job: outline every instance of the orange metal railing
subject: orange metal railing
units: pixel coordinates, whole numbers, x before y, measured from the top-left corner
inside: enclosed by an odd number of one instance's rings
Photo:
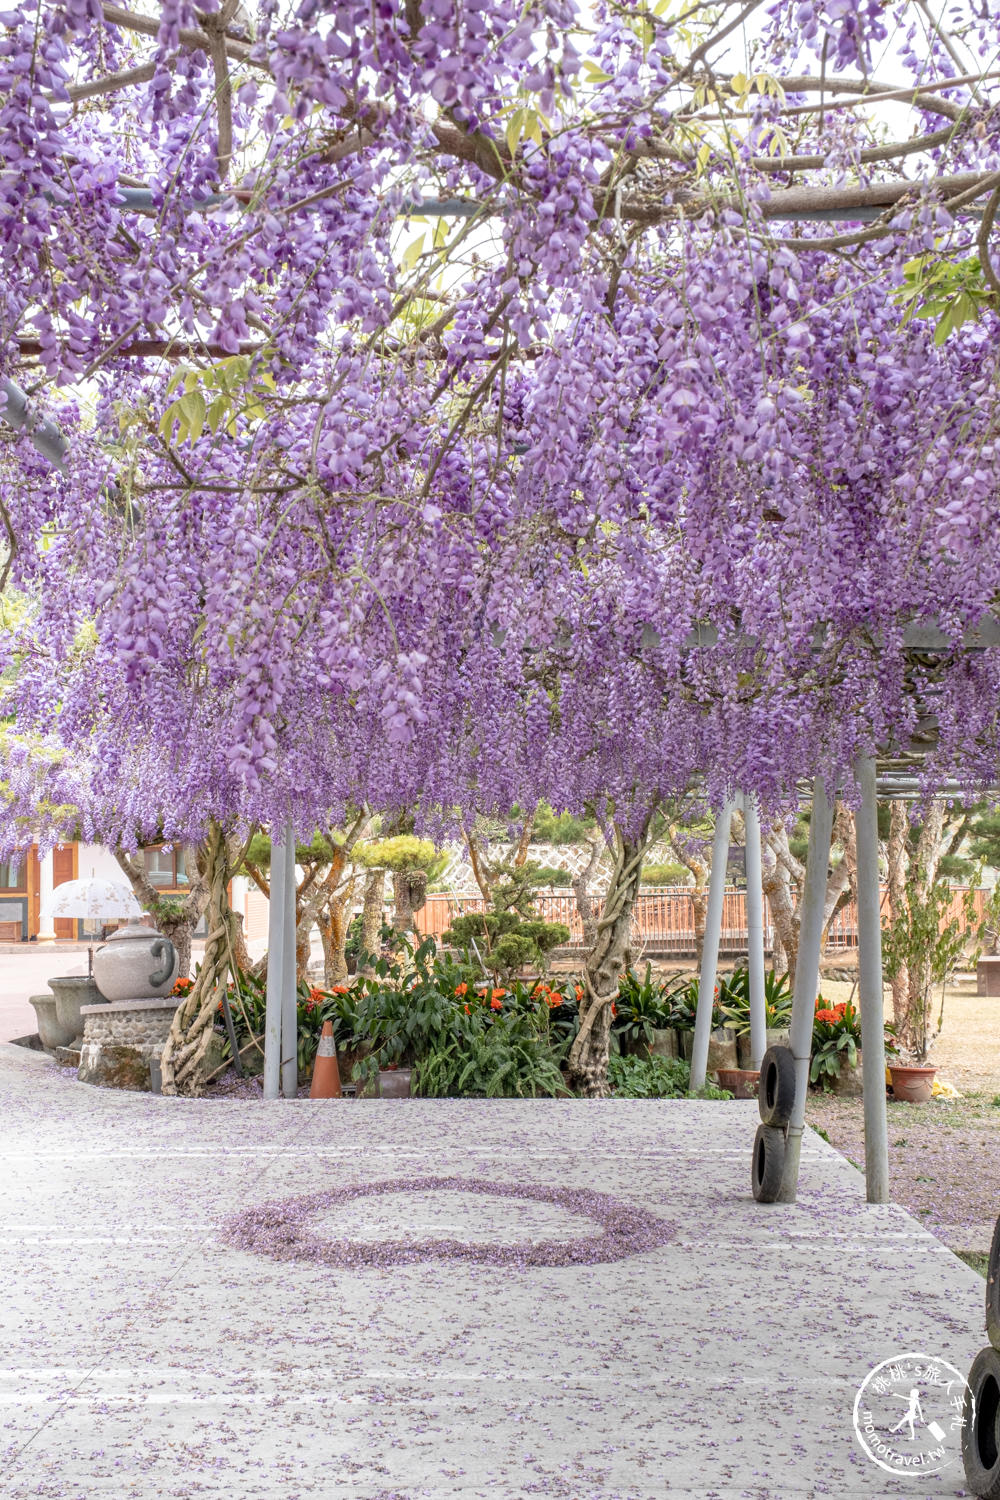
[[[692,887],[643,888],[634,905],[632,916],[632,952],[689,955],[695,952],[695,923]],[[482,899],[446,894],[432,894],[415,917],[419,933],[440,939],[454,915],[483,910]],[[744,890],[727,888],[724,899],[720,952],[731,955],[747,952],[746,897]],[[573,895],[565,891],[539,895],[536,910],[543,921],[563,923],[570,931],[569,947],[583,948],[582,928]],[[849,902],[833,917],[827,948],[857,946],[857,913],[855,903]],[[961,917],[965,888],[953,889],[951,910],[944,918]],[[975,890],[977,919],[981,918],[988,891]],[[773,927],[765,907],[765,947],[772,947]],[[603,902],[595,897],[594,910],[599,913]]]

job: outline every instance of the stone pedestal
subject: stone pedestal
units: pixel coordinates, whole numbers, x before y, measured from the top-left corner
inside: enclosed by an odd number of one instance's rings
[[[172,997],[150,998],[83,1007],[84,1033],[78,1076],[81,1081],[101,1086],[150,1092],[150,1061],[159,1059],[168,1036],[178,1001]]]
[[[976,972],[977,980],[977,994],[981,996],[1000,997],[1000,955],[987,955],[979,959]]]

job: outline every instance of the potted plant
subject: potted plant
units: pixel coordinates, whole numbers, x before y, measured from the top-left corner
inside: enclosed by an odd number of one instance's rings
[[[859,1013],[849,1001],[831,1007],[825,1005],[821,994],[817,997],[814,1020],[810,1069],[810,1082],[844,1095],[861,1093],[861,1033]]]
[[[747,968],[741,968],[720,982],[719,1006],[724,1020],[736,1032],[738,1057],[741,1070],[751,1070],[749,975]],[[764,980],[765,1046],[787,1045],[792,999],[791,985],[788,975],[767,971]]]
[[[648,962],[642,979],[630,968],[620,978],[613,1028],[623,1055],[659,1056],[677,1056],[677,1036],[670,1024],[668,1005],[664,998],[664,986],[652,978],[652,966]]]
[[[368,1054],[355,1063],[351,1077],[372,1087],[377,1076],[381,1097],[406,1097],[410,1091],[412,1069],[421,1059],[443,1043],[451,1032],[457,993],[469,989],[467,981],[455,984],[462,971],[459,966],[436,957],[436,946],[432,938],[425,938],[415,949],[407,937],[400,934],[399,951],[393,959],[379,958],[372,973],[363,977],[352,989],[353,1013],[352,1026],[355,1048],[369,1047]]]
[[[672,1027],[678,1032],[679,1051],[682,1058],[690,1061],[698,1005],[699,979],[679,975],[664,991],[666,1014]],[[712,1014],[708,1069],[711,1073],[720,1067],[737,1067],[736,1033],[727,1023],[719,1002],[720,986],[716,985]]]
[[[961,921],[956,915],[944,920],[951,907],[952,893],[947,881],[940,877],[923,893],[913,887],[907,887],[906,898],[883,929],[883,968],[903,998],[894,1017],[894,1039],[889,1064],[894,1098],[910,1102],[927,1102],[932,1096],[936,1066],[928,1062],[929,1050],[942,1028],[945,986],[965,948],[970,929],[980,935],[975,923],[974,892],[971,886],[966,896]],[[933,1013],[933,986],[941,984],[941,998],[936,1019]]]

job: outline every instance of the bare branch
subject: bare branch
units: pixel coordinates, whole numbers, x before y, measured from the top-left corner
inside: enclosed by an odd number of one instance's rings
[[[70,85],[66,91],[74,103],[85,99],[118,91],[151,80],[157,71],[157,63],[151,62],[109,74],[82,84]]]
[[[983,218],[977,239],[977,247],[981,268],[986,281],[996,293],[1000,295],[1000,280],[991,260],[989,244],[990,236],[1000,203],[1000,184],[994,189],[985,207]]]
[[[157,18],[140,15],[117,5],[106,3],[102,7],[104,18],[108,24],[155,38],[159,35],[160,22]],[[226,36],[224,41],[227,58],[269,71],[269,65],[252,60],[252,44]],[[195,50],[211,53],[211,40],[208,31],[182,27],[178,35],[182,45]]]

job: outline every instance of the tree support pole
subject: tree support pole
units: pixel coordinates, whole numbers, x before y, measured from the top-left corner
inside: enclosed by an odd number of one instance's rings
[[[824,910],[833,819],[833,806],[826,793],[822,778],[814,780],[806,872],[800,906],[800,930],[794,985],[790,1043],[795,1062],[796,1079],[795,1100],[788,1127],[782,1181],[776,1201],[793,1203],[796,1197],[802,1137],[804,1129],[816,995],[818,988]]]
[[[750,796],[744,796],[742,800],[745,830],[746,899],[748,933],[748,958],[751,1067],[759,1070],[766,1046],[765,971],[760,823],[757,808]]]
[[[264,1099],[277,1099],[280,1093],[281,1059],[283,952],[284,943],[285,869],[286,865],[284,843],[272,837],[270,872],[270,889],[268,919],[268,953],[265,1024]]]
[[[283,850],[284,862],[284,883],[282,907],[283,931],[281,974],[281,1070],[282,1092],[285,1098],[296,1098],[298,1082],[297,1054],[298,1050],[296,960],[296,901],[295,840],[292,825],[288,824],[285,829]]]
[[[855,770],[862,799],[856,813],[858,937],[859,959],[859,998],[861,1022],[866,1191],[868,1203],[889,1202],[888,1142],[885,1079],[884,1012],[878,850],[876,767],[872,757],[860,757]]]
[[[713,839],[712,862],[708,895],[705,932],[691,1061],[690,1090],[695,1094],[706,1085],[708,1054],[717,973],[733,802],[727,799],[717,817]]]

